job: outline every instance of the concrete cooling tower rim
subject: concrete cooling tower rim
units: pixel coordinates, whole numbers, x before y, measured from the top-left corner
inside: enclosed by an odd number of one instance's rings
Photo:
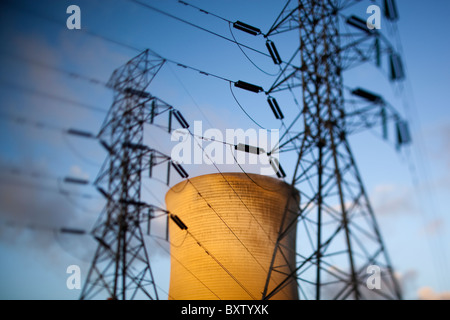
[[[197,176],[180,182],[170,188],[166,194],[165,199],[166,202],[170,192],[178,193],[183,191],[187,184],[192,183],[195,185],[195,181],[210,176],[222,176],[227,183],[226,177],[238,177],[240,178],[245,177],[249,180],[253,181],[256,186],[257,187],[270,192],[279,192],[285,189],[293,189],[293,195],[297,197],[299,196],[299,191],[287,183],[279,179],[268,176],[250,173],[236,172],[226,172],[222,173],[215,173]],[[273,188],[273,184],[278,184],[278,188]],[[233,191],[230,186],[230,192],[234,192]]]

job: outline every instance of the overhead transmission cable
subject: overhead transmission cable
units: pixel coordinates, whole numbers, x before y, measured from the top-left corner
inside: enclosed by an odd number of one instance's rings
[[[217,18],[227,23],[229,27],[230,33],[235,43],[243,54],[252,65],[259,70],[265,74],[270,76],[274,76],[278,75],[280,71],[274,74],[264,70],[260,67],[247,55],[243,49],[243,45],[238,42],[232,30],[232,26],[238,29],[242,30],[246,32],[250,31],[251,35],[256,35],[260,34],[259,29],[249,26],[239,21],[235,22],[203,9],[184,1],[179,0],[178,3],[194,8],[203,13]],[[273,52],[269,56],[273,58]],[[278,61],[281,63],[281,59]]]
[[[183,65],[176,62],[175,61],[166,59],[167,61],[175,63],[180,66],[192,69],[206,75],[211,75],[223,80],[228,81],[230,84],[231,82],[235,83],[235,86],[240,86],[245,89],[249,89],[248,85],[250,84],[244,82],[238,81],[238,83],[236,83],[228,79],[218,76],[211,74],[206,73],[201,71],[201,70]],[[119,45],[125,46],[136,51],[140,51],[139,49],[132,47],[106,37],[101,36],[101,35],[90,32],[85,32],[88,34],[101,38]],[[55,21],[55,19],[50,18],[37,14],[36,13],[29,10],[24,10],[35,15],[37,15],[46,19],[50,21],[59,23],[59,21]],[[145,5],[137,1],[132,1],[138,3],[142,5]],[[242,46],[250,49],[252,49],[251,48],[244,45]],[[268,56],[270,56],[264,53],[260,52],[258,52],[260,53]],[[58,97],[54,97],[52,98],[59,99],[59,97]],[[105,110],[101,110],[101,112],[106,112]],[[253,91],[252,88],[250,87],[250,91]],[[231,42],[233,40],[227,39]],[[175,16],[169,15],[170,16],[174,17]],[[69,101],[72,102],[73,104],[73,101]],[[20,9],[23,10],[23,8]]]
[[[66,26],[65,22],[55,18],[47,15],[28,8],[28,7],[19,4],[10,0],[6,0],[9,4],[11,9],[12,8],[40,18],[59,25],[62,26]],[[91,35],[91,36],[99,38],[114,44],[128,49],[134,51],[138,52],[142,52],[143,50],[132,45],[121,42],[118,41],[109,37],[104,36],[91,31],[85,28],[77,30],[80,32]]]
[[[429,156],[429,151],[423,143],[424,139],[422,139],[423,131],[420,122],[420,118],[412,84],[411,79],[407,76],[405,87],[401,89],[404,111],[407,116],[410,123],[415,126],[418,137],[415,142],[417,146],[414,153],[417,164],[415,164],[411,153],[407,155],[409,162],[409,169],[413,183],[418,194],[418,189],[420,182],[420,171],[422,175],[423,182],[431,189],[436,189],[432,177],[428,163],[424,158]],[[433,239],[427,236],[432,255],[435,260],[438,260],[436,269],[441,269],[440,272],[441,277],[436,279],[441,283],[440,279],[449,279],[448,271],[449,265],[448,246],[443,239],[442,234],[438,234],[436,243],[433,244]],[[429,206],[429,210],[421,209],[420,211],[424,225],[428,223],[426,211],[431,212],[432,218],[436,221],[438,217],[436,213],[438,212],[435,197],[435,193],[430,190],[427,194]],[[401,56],[405,55],[399,29],[397,24],[393,24],[393,31],[396,43],[397,49]],[[407,72],[407,65],[404,66],[406,74]],[[411,98],[409,103],[407,97]]]
[[[68,70],[48,64],[41,61],[36,60],[32,58],[16,54],[18,53],[13,53],[2,51],[0,51],[0,55],[8,58],[25,62],[28,64],[47,69],[52,70],[59,73],[62,73],[72,78],[77,79],[81,79],[86,81],[92,84],[100,85],[108,88],[107,83],[101,80],[91,77],[83,75],[79,73]]]
[[[15,185],[27,188],[39,189],[40,191],[44,191],[55,192],[63,195],[67,195],[74,196],[87,199],[100,198],[100,197],[92,195],[93,194],[81,193],[74,192],[72,191],[62,190],[56,187],[49,187],[51,186],[32,184],[20,181],[14,181],[10,180],[6,181],[5,179],[0,178],[0,183],[3,183],[9,185],[7,186],[14,185]]]
[[[70,234],[77,235],[89,235],[89,232],[83,229],[78,228],[66,227],[67,226],[61,227],[51,226],[33,223],[20,222],[16,221],[9,220],[5,220],[2,218],[0,223],[6,226],[11,227],[20,227],[35,231],[42,231],[60,233]]]
[[[233,43],[237,43],[234,40],[226,37],[210,30],[183,19],[176,16],[167,12],[150,5],[150,4],[137,0],[126,0],[124,1],[129,1],[148,9],[161,14],[169,17],[176,20],[189,25],[218,37]],[[266,53],[251,47],[244,44],[239,43],[241,46],[260,54],[265,56],[270,57],[270,55]]]
[[[157,238],[151,237],[154,242],[163,250],[174,260],[178,263],[188,272],[201,284],[207,289],[215,296],[220,300],[222,300],[218,295],[199,278],[189,269],[176,257],[174,256],[172,252],[168,250],[161,244],[160,245],[159,241],[155,239]]]
[[[77,134],[89,137],[92,137],[93,135],[87,132],[78,131],[71,129],[67,129],[57,128],[60,130],[65,133],[71,132],[73,134],[77,135]],[[52,189],[52,190],[64,195],[68,195],[70,194],[66,191],[61,189],[61,188],[58,184],[58,188]],[[242,242],[239,238],[230,228],[226,222],[224,222],[226,225],[230,230],[244,246],[247,250],[253,256],[251,252],[248,249]],[[89,197],[87,195],[81,194],[77,194],[76,195],[85,197]],[[88,182],[84,181],[80,181],[84,184],[88,184]],[[65,178],[65,180],[74,181],[74,179],[69,179]],[[262,229],[262,227],[258,220],[256,220],[257,222],[260,226]],[[159,201],[160,200],[156,198],[154,194],[151,195],[154,197]],[[216,165],[216,169],[221,173],[217,167]],[[32,123],[30,122],[26,122],[27,124]],[[252,213],[250,212],[255,219],[256,219]],[[43,128],[45,128],[45,126],[40,126]],[[194,139],[195,139],[196,136],[193,135]],[[200,137],[200,138],[205,139],[204,137]],[[242,203],[242,199],[239,197],[241,201]],[[225,142],[221,142],[224,143],[225,145]],[[203,149],[202,149],[203,151],[205,150]],[[231,184],[230,187],[232,187]],[[232,188],[233,190],[235,189],[233,188]],[[244,205],[246,204],[244,203],[243,203]],[[218,215],[219,217],[221,216],[219,215]],[[236,191],[235,192],[237,195]]]
[[[246,90],[259,92],[264,90],[261,88],[242,81],[238,81],[236,82],[221,76],[205,72],[197,68],[191,67],[173,60],[161,57],[164,60],[175,64],[180,67],[190,69],[198,72],[204,75],[213,77],[232,83],[236,86]],[[22,87],[21,89],[32,93],[49,97],[89,109],[104,113],[108,112],[106,110],[70,100],[34,90],[29,88]],[[98,84],[104,84],[104,82],[88,77],[49,66],[45,64],[33,61],[34,64],[60,71],[70,75],[75,75],[80,78]],[[45,19],[59,24],[58,20],[44,16],[26,8],[21,7],[19,9]],[[139,1],[133,0],[129,0],[144,6],[162,13],[162,11]],[[87,34],[95,36],[111,42],[112,39],[90,32],[86,32]],[[256,123],[259,127],[263,128],[252,119],[245,110],[243,110],[252,121]],[[120,45],[124,43],[113,40],[114,43]],[[138,48],[132,48],[136,51],[140,51]],[[241,109],[243,109],[239,102],[238,103]],[[124,44],[124,46],[129,47],[128,45]],[[169,14],[173,19],[173,15]],[[240,43],[239,45],[246,47]],[[236,98],[233,93],[233,95],[236,101]],[[16,87],[18,85],[11,85]],[[84,28],[83,31],[87,31]]]
[[[0,85],[6,86],[20,91],[50,99],[70,104],[76,107],[81,108],[87,109],[96,112],[107,113],[107,110],[99,107],[88,104],[78,101],[55,95],[51,93],[45,92],[39,90],[9,82],[9,81],[0,80]]]

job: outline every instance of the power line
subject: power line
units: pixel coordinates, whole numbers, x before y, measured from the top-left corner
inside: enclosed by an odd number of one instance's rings
[[[54,66],[31,58],[16,54],[5,52],[0,52],[0,55],[7,57],[11,59],[18,60],[26,63],[32,65],[42,68],[51,70],[60,73],[64,74],[71,78],[80,79],[88,82],[92,84],[104,86],[105,88],[110,89],[107,85],[107,83],[101,80],[75,72]]]
[[[194,8],[203,13],[209,15],[213,16],[224,21],[228,23],[233,23],[232,21],[218,15],[211,12],[205,10],[196,6],[181,0],[178,0],[178,3]]]
[[[46,122],[38,121],[18,115],[14,115],[9,113],[4,113],[0,112],[0,118],[3,118],[4,120],[8,120],[18,125],[26,125],[37,129],[44,130],[50,130],[60,132],[62,135],[63,140],[67,146],[75,155],[88,164],[97,167],[101,165],[101,163],[97,163],[91,160],[80,153],[71,143],[67,137],[69,135],[76,135],[84,137],[84,138],[97,139],[94,134],[89,132],[56,126],[50,123]]]
[[[189,178],[185,179],[190,183],[200,196],[206,203],[208,206],[219,218],[235,237],[253,258],[261,267],[264,271],[265,270],[264,266],[263,266],[248,248],[226,222],[222,217],[212,206],[203,196]],[[210,159],[210,160],[215,167],[218,172],[219,172],[230,187],[239,199],[242,204],[246,207],[250,214],[257,223],[268,237],[269,240],[273,242],[270,238],[268,234],[264,229],[261,224],[256,218],[245,203],[244,203],[242,199],[238,194],[233,187],[229,182],[224,175],[219,169],[215,163],[215,162]],[[199,143],[200,148],[201,148],[203,153],[209,158],[205,151]],[[195,140],[195,136],[189,131],[192,136]]]
[[[107,113],[107,110],[76,101],[57,96],[52,94],[41,92],[37,90],[2,81],[0,81],[3,85],[7,85],[11,87],[34,94],[61,101],[98,112]],[[110,89],[105,82],[94,78],[46,64],[32,59],[19,56],[15,56],[14,58],[45,68],[55,71],[60,72],[72,77],[82,79],[91,83],[105,86],[106,88]],[[211,76],[229,83],[229,84],[234,83],[235,85],[241,81],[235,82],[235,81],[219,75],[208,72],[202,70],[179,62],[171,59],[165,58],[151,51],[157,56],[163,60],[174,64],[181,68],[193,70],[205,76]],[[88,31],[85,29],[81,29],[84,33],[104,40],[116,44],[141,52],[141,50],[135,48],[99,34]],[[54,23],[62,24],[57,20],[22,7],[20,7],[15,9],[17,9],[39,17]],[[160,10],[148,5],[135,0],[128,0],[152,9],[160,11]],[[243,47],[250,48],[238,42],[235,40],[230,40],[239,46],[239,48]],[[254,64],[248,56],[243,52],[246,57]],[[9,54],[3,53],[1,54],[12,56]]]
[[[235,101],[240,108],[249,119],[260,128],[266,130],[263,126],[262,126],[255,120],[251,117],[239,102],[236,97],[234,93],[232,87],[230,82],[230,87],[229,85],[230,91]]]
[[[215,166],[218,171],[224,178],[246,208],[262,229],[264,231],[265,231],[263,227],[245,204],[231,185],[227,180],[223,174],[216,165]],[[225,224],[241,243],[260,265],[263,269],[264,268],[253,255],[249,250],[242,242],[239,238],[231,229],[226,222],[222,220]],[[19,118],[24,120],[21,124],[33,124],[33,121],[27,121],[26,118]],[[67,191],[59,189],[54,190],[65,195],[69,195]],[[195,135],[190,132],[194,139],[197,137],[201,139],[210,141],[212,140],[203,137],[199,137]],[[69,129],[57,128],[62,132],[67,134],[69,131]],[[234,146],[235,145],[226,142],[214,140],[215,142],[219,142],[223,144],[230,145]],[[222,219],[214,209],[210,206],[208,202],[207,202],[211,209]],[[42,128],[46,128],[46,124],[41,124],[40,127]],[[13,119],[16,119],[16,117],[9,115],[7,116]],[[17,173],[20,173],[19,169],[14,171]],[[245,172],[241,166],[241,170],[245,173]],[[205,152],[203,148],[202,147],[202,151]],[[156,199],[153,193],[151,193],[155,198]],[[267,232],[264,233],[268,236]],[[251,179],[255,184],[255,182]],[[146,189],[149,191],[151,190]],[[54,178],[56,177],[51,177]],[[270,241],[270,236],[269,239]]]
[[[14,185],[27,188],[37,189],[41,191],[52,192],[58,193],[62,195],[73,196],[88,199],[101,198],[97,196],[93,196],[92,194],[73,192],[73,191],[62,190],[56,187],[52,187],[44,185],[38,184],[32,184],[20,181],[7,180],[2,178],[0,178],[0,183],[2,183],[5,185],[9,186]]]
[[[95,37],[114,44],[127,48],[140,53],[144,50],[128,44],[118,41],[106,36],[90,31],[85,28],[79,29],[79,31],[91,36]],[[212,76],[225,81],[230,82],[234,82],[234,81],[221,76],[204,71],[194,67],[189,66],[167,58],[162,57],[158,54],[153,51],[151,52],[164,60],[173,63],[180,67],[190,69],[198,72],[204,75],[208,76]],[[42,14],[21,6],[17,6],[13,9],[16,9],[59,25],[65,25],[64,23],[58,20],[48,16]],[[58,71],[64,72],[69,74],[70,73],[86,80],[88,80],[94,83],[102,83],[102,81],[70,72],[57,68],[50,66],[46,66],[54,69],[58,69]],[[134,2],[135,2],[146,7],[154,9],[159,10],[143,3],[138,2],[140,1],[128,0]],[[45,66],[45,64],[41,64],[41,66]],[[242,46],[246,47],[245,45],[241,44]]]
[[[50,99],[70,104],[78,108],[82,108],[96,112],[103,113],[107,113],[107,110],[91,105],[78,101],[59,96],[46,92],[16,84],[6,81],[0,79],[0,85],[6,86],[14,89],[20,91]]]
[[[235,43],[236,43],[234,40],[226,37],[210,30],[183,19],[148,4],[138,0],[126,0],[134,3],[150,10],[154,11],[171,18],[206,32],[223,39],[230,42]],[[239,43],[239,45],[260,54],[265,56],[270,57],[270,55],[266,53],[248,46],[241,43]]]
[[[424,183],[431,188],[437,189],[433,185],[429,166],[427,161],[425,161],[425,157],[429,157],[428,149],[423,144],[423,139],[420,137],[423,136],[422,129],[420,122],[420,117],[411,80],[408,76],[406,79],[406,84],[402,91],[403,108],[407,116],[410,123],[416,127],[416,131],[418,138],[415,142],[416,147],[414,152],[417,164],[415,164],[411,154],[407,155],[410,165],[409,167],[412,180],[417,193],[420,177],[420,173],[422,173],[422,178]],[[435,267],[440,275],[442,279],[448,279],[448,253],[447,246],[441,235],[437,234],[437,245],[427,236],[429,246],[435,263]],[[428,201],[430,209],[427,211],[431,213],[433,219],[437,220],[437,210],[436,206],[435,193],[430,190],[427,194]],[[393,28],[398,51],[403,57],[405,56],[398,26],[394,23]],[[422,209],[420,211],[424,225],[430,222],[426,220],[426,210]],[[406,74],[408,73],[407,66],[405,63]],[[410,99],[410,104],[407,100],[408,96]],[[437,278],[438,284],[442,282]]]
[[[15,9],[40,18],[61,26],[65,26],[65,23],[55,18],[30,9],[25,6],[23,6],[9,0],[7,0],[11,8]],[[132,45],[117,41],[117,40],[98,34],[89,30],[85,28],[81,28],[83,29],[77,30],[80,32],[91,35],[91,36],[102,39],[113,44],[123,47],[136,52],[142,52],[143,50]]]
[[[207,205],[218,217],[227,228],[239,242],[259,265],[260,265],[263,270],[266,271],[264,267],[253,254],[249,249],[232,229],[224,219],[212,206],[204,197],[197,188],[188,177],[187,179],[188,181],[193,187],[197,192],[200,197],[205,201]]]
[[[187,229],[186,231],[197,243],[205,252],[208,255],[229,275],[250,297],[254,300],[257,300],[249,290],[231,273],[214,255],[189,231]]]
[[[220,297],[199,278],[189,269],[178,259],[173,255],[173,253],[168,250],[162,245],[153,237],[151,237],[157,245],[161,248],[173,259],[178,263],[187,271],[198,281],[214,295],[220,300],[222,300]]]
[[[189,234],[215,262],[229,274],[231,278],[235,281],[254,299],[256,299],[229,270],[209,251],[206,248],[199,240],[195,238],[191,232],[187,234]],[[34,225],[30,225],[27,227],[34,229],[45,229],[51,231],[57,231],[66,233],[81,234],[86,234],[86,231],[81,230],[77,229],[65,228],[59,228],[41,227],[43,226],[37,227]],[[62,194],[69,195],[69,193],[69,192],[58,189],[52,189],[46,188],[43,190],[56,191]],[[42,186],[32,185],[27,185],[20,183],[23,186],[27,186],[42,189]],[[78,194],[77,192],[76,196],[88,197],[84,194]],[[11,170],[15,173],[22,173],[18,170],[15,169]],[[88,195],[89,199],[92,196]],[[54,178],[52,175],[50,178]],[[193,276],[198,279],[195,275]],[[214,292],[212,293],[217,296]],[[71,195],[75,193],[70,193]]]
[[[49,232],[62,233],[76,235],[80,236],[81,235],[90,235],[86,230],[80,228],[66,227],[67,226],[58,227],[52,226],[33,223],[20,222],[11,220],[7,220],[1,219],[2,224],[8,227],[13,227],[18,228],[16,227],[24,228],[35,231],[42,231]]]
[[[90,184],[88,180],[68,176],[63,178],[47,173],[38,172],[34,171],[25,171],[20,168],[16,167],[9,167],[1,166],[2,172],[7,172],[14,175],[21,176],[26,176],[33,179],[50,180],[56,181],[57,187],[50,187],[45,185],[29,184],[31,183],[15,180],[14,181],[8,180],[7,183],[5,179],[3,182],[5,184],[15,184],[27,188],[31,188],[38,189],[44,191],[54,192],[63,195],[68,202],[72,205],[78,208],[83,210],[83,212],[94,212],[94,210],[89,209],[72,200],[71,197],[80,197],[86,199],[92,199],[96,198],[100,199],[100,197],[85,193],[82,193],[65,190],[61,185],[62,181],[66,183],[73,183],[77,184],[86,185]]]
[[[268,72],[259,67],[245,52],[242,48],[238,41],[236,39],[233,32],[231,26],[231,22],[229,25],[229,29],[234,41],[240,50],[250,63],[256,68],[265,74],[269,76],[276,76],[281,72],[281,68],[280,67],[280,71],[274,74]]]
[[[220,171],[215,162],[211,160],[204,150],[200,144],[199,145],[203,152],[209,158],[211,162],[219,173],[221,175],[228,185],[233,191],[240,201],[244,206],[268,238],[268,240],[275,244],[261,224],[251,211],[230,183],[226,178],[224,174]],[[198,194],[207,204],[210,208],[222,221],[225,225],[236,238],[243,246],[247,251],[261,267],[264,271],[265,269],[261,264],[240,239],[228,225],[218,213],[211,205],[203,196],[200,192],[190,180],[188,177],[187,180],[196,190]],[[249,179],[258,186],[259,186],[253,179]],[[271,281],[275,281],[272,278]],[[287,248],[289,250],[293,250],[288,248]],[[247,174],[243,171],[247,176]]]
[[[248,60],[251,64],[259,70],[267,75],[271,76],[275,76],[279,74],[279,72],[274,74],[267,72],[258,66],[245,52],[242,48],[241,43],[238,42],[232,30],[231,26],[234,25],[234,22],[230,20],[213,13],[210,12],[191,4],[181,0],[179,0],[178,3],[194,8],[203,13],[217,18],[227,23],[228,23],[230,32],[235,43],[243,54]]]
[[[207,76],[211,76],[224,81],[231,83],[235,83],[235,81],[229,79],[222,76],[221,76],[207,72],[204,71],[197,68],[186,65],[170,59],[165,58],[161,58],[164,60],[171,63],[175,64],[179,67],[192,70],[197,72],[203,75]]]

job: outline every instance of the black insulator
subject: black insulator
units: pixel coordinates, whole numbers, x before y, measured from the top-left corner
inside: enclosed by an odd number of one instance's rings
[[[398,54],[394,53],[390,55],[390,72],[391,70],[390,76],[391,80],[401,80],[405,78],[405,75],[402,61],[401,57]]]
[[[109,194],[102,188],[101,187],[97,187],[97,189],[106,199],[110,199],[111,198]]]
[[[136,150],[147,150],[148,148],[147,146],[140,144],[133,143],[129,142],[125,142],[124,144],[123,142],[123,147],[124,147]]]
[[[398,20],[399,17],[397,8],[395,0],[384,0],[384,11],[386,18],[387,18],[392,21],[394,21]]]
[[[279,65],[283,62],[282,61],[279,54],[277,49],[276,49],[275,45],[271,40],[267,40],[266,42],[266,46],[273,60],[274,64]]]
[[[88,180],[84,179],[77,178],[71,177],[65,177],[64,180],[65,183],[72,183],[77,184],[86,185],[90,182]]]
[[[138,201],[130,199],[120,199],[119,202],[123,204],[129,205],[140,206],[148,206],[148,204],[146,202]]]
[[[398,146],[405,145],[411,143],[411,137],[408,123],[405,121],[397,121],[396,125],[397,133],[397,144]]]
[[[69,134],[74,135],[86,138],[92,138],[95,136],[92,133],[76,129],[73,129],[71,128],[67,130],[68,135]]]
[[[136,96],[140,98],[149,98],[150,96],[151,95],[147,92],[140,90],[138,90],[127,87],[127,88],[124,89],[124,93],[127,94]]]
[[[255,36],[261,34],[261,30],[255,27],[249,25],[240,21],[237,21],[233,23],[233,27],[240,30]]]
[[[173,214],[170,214],[170,217],[181,230],[187,230],[188,228],[179,217]]]
[[[172,165],[174,168],[182,178],[188,178],[189,176],[182,166],[177,163],[176,163],[172,161],[171,160]]]
[[[100,144],[107,150],[110,155],[113,155],[114,153],[114,151],[105,141],[101,140],[100,139]]]
[[[276,99],[270,96],[269,96],[267,100],[269,105],[271,108],[277,120],[278,119],[284,119],[284,116],[278,104]]]
[[[353,95],[358,96],[362,98],[371,102],[380,102],[383,100],[381,96],[378,95],[361,88],[358,88],[352,91],[352,93]]]
[[[264,149],[257,147],[252,146],[245,144],[240,143],[237,145],[235,145],[235,150],[237,150],[258,155],[262,153],[265,153]]]
[[[234,83],[235,87],[236,87],[249,91],[257,93],[264,91],[262,87],[258,86],[242,81],[238,80],[240,81],[238,81]]]
[[[178,110],[174,110],[173,113],[173,114],[182,127],[183,128],[189,128],[189,125],[185,119]]]
[[[285,178],[286,176],[285,172],[284,171],[276,158],[270,158],[269,162],[276,173],[277,177],[280,178]]]
[[[68,233],[78,235],[82,235],[86,234],[86,231],[84,230],[79,229],[65,228],[64,227],[60,229],[60,232],[63,233]]]
[[[370,33],[374,33],[376,29],[372,29],[372,30],[367,27],[367,22],[362,19],[358,17],[353,15],[354,16],[349,17],[346,22],[350,25],[365,32]]]

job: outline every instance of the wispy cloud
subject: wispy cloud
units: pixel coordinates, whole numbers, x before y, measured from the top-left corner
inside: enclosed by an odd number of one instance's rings
[[[418,299],[423,300],[450,300],[450,291],[439,292],[435,292],[431,287],[422,287],[417,291]]]

